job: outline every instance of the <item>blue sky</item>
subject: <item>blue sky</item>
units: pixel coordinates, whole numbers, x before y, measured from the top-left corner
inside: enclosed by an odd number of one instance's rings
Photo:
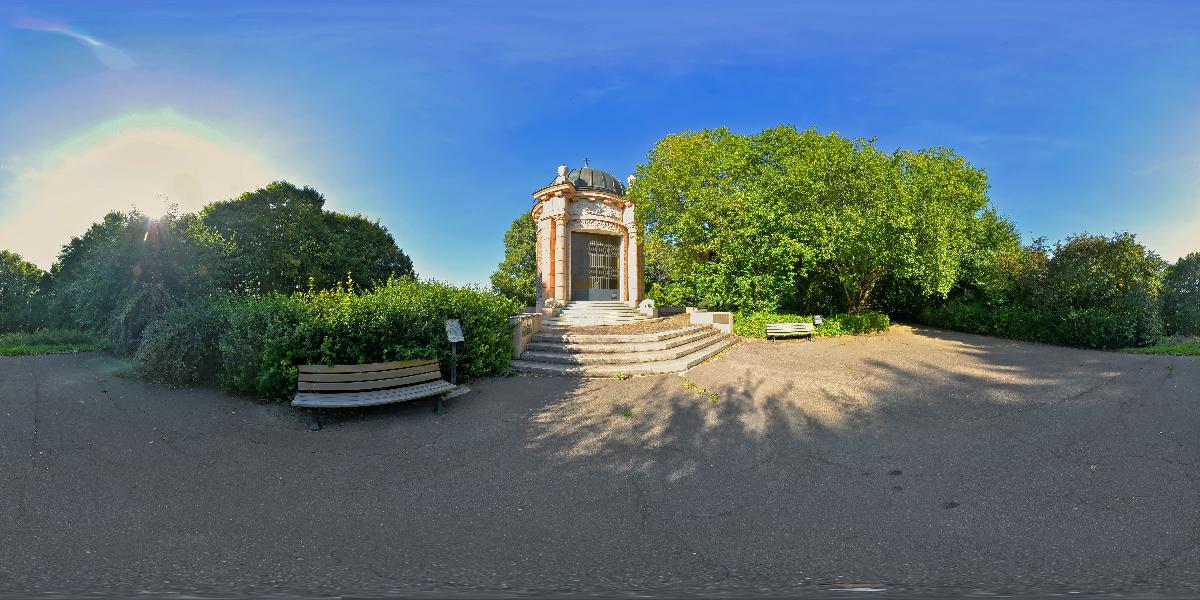
[[[782,123],[877,139],[883,149],[949,146],[989,173],[993,203],[1029,237],[1131,230],[1169,259],[1200,247],[1200,2],[844,2],[822,5],[798,2],[559,2],[304,3],[54,2],[7,3],[0,10],[0,244],[48,267],[58,247],[106,211],[135,205],[154,214],[168,199],[187,211],[277,178],[314,186],[326,195],[330,208],[380,218],[424,275],[459,283],[484,282],[502,255],[502,232],[561,163],[577,167],[584,158],[624,179],[659,137],[684,130],[726,126],[745,134]]]

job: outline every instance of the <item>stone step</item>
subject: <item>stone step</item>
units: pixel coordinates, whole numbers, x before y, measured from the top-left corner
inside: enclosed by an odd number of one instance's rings
[[[560,311],[556,317],[568,317],[572,316],[583,317],[615,317],[619,316],[632,317],[640,317],[644,316],[642,313],[634,311],[592,311]]]
[[[549,326],[572,325],[607,325],[637,323],[645,319],[629,318],[552,318],[543,320],[543,325]]]
[[[712,329],[706,325],[695,325],[676,329],[657,332],[634,334],[572,334],[569,329],[558,332],[539,332],[532,337],[534,342],[557,342],[565,344],[594,344],[645,343],[659,341]]]
[[[558,323],[598,323],[602,325],[610,325],[620,323],[639,323],[646,319],[631,317],[550,317],[552,318],[542,319],[541,323],[545,325],[552,325]]]
[[[556,317],[621,317],[642,317],[642,313],[635,311],[559,311]]]
[[[712,334],[669,349],[649,351],[641,351],[633,350],[622,352],[594,353],[589,352],[577,353],[534,351],[524,351],[520,360],[569,364],[633,364],[645,362],[657,362],[673,360],[686,356],[722,340],[726,337],[715,329]]]
[[[560,312],[597,313],[637,313],[637,310],[629,307],[578,307],[568,306],[562,308]]]
[[[622,320],[633,321],[642,320],[644,317],[628,315],[561,315],[554,317],[550,317],[544,320],[562,320],[566,321],[575,320]]]
[[[616,377],[619,373],[629,376],[680,372],[691,368],[709,359],[741,341],[736,337],[723,335],[719,341],[691,354],[671,360],[623,364],[596,364],[576,365],[560,363],[549,363],[524,360],[513,360],[511,365],[519,371],[529,373],[596,377]]]
[[[717,330],[705,328],[706,329],[657,341],[640,342],[594,343],[565,343],[561,341],[533,341],[526,346],[526,351],[561,353],[569,354],[600,353],[649,352],[674,348],[713,335]]]

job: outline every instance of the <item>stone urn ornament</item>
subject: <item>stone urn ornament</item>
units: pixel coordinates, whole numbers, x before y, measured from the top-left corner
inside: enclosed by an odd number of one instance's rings
[[[639,311],[649,317],[654,318],[658,317],[658,310],[653,299],[647,298],[642,301],[639,305]]]

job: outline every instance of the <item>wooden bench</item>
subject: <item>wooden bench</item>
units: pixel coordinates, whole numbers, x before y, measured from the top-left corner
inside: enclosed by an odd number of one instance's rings
[[[766,335],[768,339],[773,338],[784,337],[803,336],[807,335],[811,342],[815,333],[815,326],[811,323],[775,323],[766,325]]]
[[[439,360],[413,360],[355,365],[303,365],[299,367],[297,393],[291,405],[310,409],[309,430],[320,430],[318,410],[328,408],[364,407],[413,400],[433,396],[437,397],[434,409],[438,414],[444,413],[444,396],[458,387],[442,379]]]

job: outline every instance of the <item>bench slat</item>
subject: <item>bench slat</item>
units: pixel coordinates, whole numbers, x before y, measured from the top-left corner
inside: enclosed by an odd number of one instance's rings
[[[292,402],[293,406],[317,408],[330,408],[368,406],[411,400],[437,395],[457,389],[457,386],[443,380],[431,382],[390,390],[329,394],[311,393],[298,393]]]
[[[298,377],[299,382],[360,382],[394,378],[430,372],[440,372],[440,367],[436,361],[428,364],[396,369],[361,373],[300,373]]]
[[[767,337],[809,336],[815,336],[815,327],[813,323],[799,322],[797,323],[780,323],[766,324],[766,333]]]
[[[438,364],[437,359],[418,359],[412,360],[354,365],[302,365],[298,367],[300,373],[320,374],[329,373],[360,373],[382,371],[433,364]]]
[[[355,391],[372,390],[404,386],[442,378],[439,370],[394,378],[365,381],[337,382],[308,382],[302,381],[298,382],[298,391],[323,391],[327,392],[342,391]]]

